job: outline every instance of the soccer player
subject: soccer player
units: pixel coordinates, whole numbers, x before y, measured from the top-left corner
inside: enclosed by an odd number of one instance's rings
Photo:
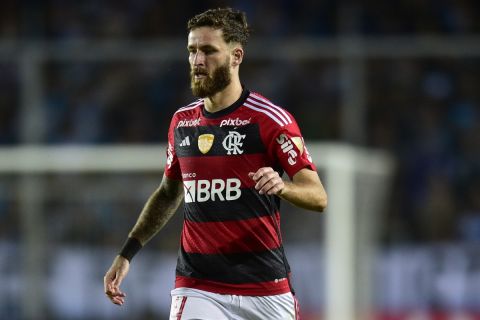
[[[176,271],[175,288],[171,293],[172,299],[170,319],[298,319],[298,310],[290,280],[290,269],[282,246],[279,206],[281,198],[303,208],[320,212],[326,208],[327,197],[296,122],[290,113],[242,85],[238,75],[249,33],[245,14],[230,8],[207,10],[188,21],[188,46],[192,92],[199,99],[179,109],[173,116],[168,135],[167,163],[161,184],[149,198],[123,247],[104,277],[105,292],[113,303],[121,306],[125,301],[125,295],[120,289],[120,284],[127,274],[132,257],[167,223],[184,198],[184,221]],[[284,172],[290,177],[289,181],[284,181],[281,177]]]

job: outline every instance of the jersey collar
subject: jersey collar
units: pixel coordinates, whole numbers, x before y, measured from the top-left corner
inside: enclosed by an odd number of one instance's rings
[[[231,113],[243,105],[243,104],[248,97],[250,93],[251,92],[247,89],[243,88],[241,95],[238,100],[228,107],[221,110],[217,112],[208,112],[203,105],[202,111],[202,114],[204,117],[212,119],[221,117]]]

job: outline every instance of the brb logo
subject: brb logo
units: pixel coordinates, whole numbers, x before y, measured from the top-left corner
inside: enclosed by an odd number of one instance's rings
[[[285,134],[281,134],[276,140],[278,144],[279,143],[283,153],[288,155],[288,162],[290,165],[294,165],[296,163],[298,154],[294,149],[292,140],[288,138],[289,137]]]
[[[231,201],[240,198],[241,194],[241,188],[240,190],[241,183],[239,179],[235,178],[230,178],[225,180],[221,179],[205,180],[194,180],[184,181],[184,185],[185,203],[200,202],[205,202],[209,200],[214,201]]]
[[[243,150],[239,149],[243,146],[243,144],[242,140],[246,137],[246,135],[242,135],[239,133],[235,131],[229,131],[229,133],[225,138],[222,143],[223,147],[227,150],[227,155],[235,154],[233,155],[242,154]]]

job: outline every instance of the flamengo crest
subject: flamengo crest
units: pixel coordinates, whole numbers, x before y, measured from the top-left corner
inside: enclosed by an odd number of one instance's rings
[[[229,131],[229,133],[225,138],[222,143],[223,147],[227,150],[227,155],[235,154],[233,155],[242,154],[243,150],[239,149],[243,146],[243,144],[242,140],[246,137],[246,135],[242,135],[239,133],[235,131]]]

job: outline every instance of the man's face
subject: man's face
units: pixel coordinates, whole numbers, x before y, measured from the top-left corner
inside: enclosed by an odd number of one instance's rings
[[[230,49],[228,45],[223,39],[221,30],[217,30],[209,27],[202,27],[191,30],[189,34],[188,39],[189,60],[190,66],[191,87],[193,95],[201,98],[212,96],[226,88],[231,83],[230,58]]]

